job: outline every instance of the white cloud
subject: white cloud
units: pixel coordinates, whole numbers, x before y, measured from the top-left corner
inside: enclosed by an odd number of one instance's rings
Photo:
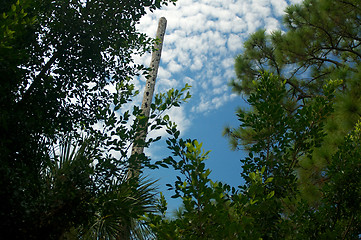
[[[209,110],[210,109],[209,102],[208,102],[203,98],[205,97],[202,97],[200,103],[194,106],[192,106],[192,112],[201,113],[199,112],[207,113]]]
[[[182,68],[182,66],[174,61],[175,60],[171,60],[168,64],[168,69],[170,72],[175,73],[179,72]]]
[[[233,67],[234,63],[234,58],[226,58],[222,60],[222,66],[226,69],[231,68],[229,67]]]
[[[190,53],[183,50],[180,50],[175,56],[177,57],[174,59],[177,59],[179,64],[183,65],[184,66],[190,66],[191,60],[189,54]]]
[[[221,95],[219,95],[212,98],[212,99],[205,97],[205,95],[202,96],[199,104],[192,107],[191,110],[192,112],[197,113],[207,113],[213,110],[217,109],[221,107],[226,103],[236,97],[238,95],[232,94],[224,93]],[[217,93],[222,92],[222,89],[218,89],[220,90],[214,90],[213,93]]]
[[[280,24],[278,20],[274,18],[270,17],[269,17],[265,19],[266,29],[267,29],[267,33],[270,33],[278,29],[280,29]]]
[[[178,130],[180,130],[181,134],[187,133],[186,132],[187,128],[189,127],[191,123],[191,119],[187,115],[184,106],[180,106],[182,107],[173,108],[166,113],[170,118],[171,121],[176,123],[177,125]],[[150,138],[156,138],[157,136],[161,136],[163,137],[167,135],[166,130],[165,128],[157,130],[150,131],[147,137]]]
[[[217,88],[214,88],[212,92],[212,94],[217,95],[219,95],[223,93],[227,92],[228,88],[227,85],[224,85]]]
[[[190,70],[200,70],[203,66],[203,64],[201,58],[199,56],[195,56],[195,57],[192,64],[190,68],[192,69]]]
[[[271,15],[271,8],[269,0],[253,0],[251,6],[252,11],[254,12],[261,17],[266,17]]]
[[[284,13],[284,11],[288,4],[287,3],[285,0],[271,0],[271,3],[273,7],[273,11],[277,17],[281,17]]]
[[[172,88],[175,88],[180,87],[179,82],[175,79],[164,78],[160,78],[158,82],[158,84],[156,88],[157,92],[163,92],[167,91]]]
[[[174,116],[179,119],[184,119],[178,124],[185,129],[190,123],[184,120],[191,118],[194,113],[206,113],[222,106],[237,96],[231,93],[230,89],[226,86],[228,81],[234,77],[234,57],[242,51],[244,41],[248,38],[249,34],[260,28],[267,28],[267,33],[280,28],[280,19],[287,5],[300,2],[303,0],[179,0],[176,6],[170,5],[161,10],[156,11],[143,17],[139,26],[140,31],[144,32],[151,36],[155,36],[158,19],[163,16],[167,18],[167,28],[165,37],[159,74],[159,79],[156,90],[163,90],[172,87],[180,87],[187,82],[192,85],[192,103],[198,103],[196,107],[185,104],[179,114]],[[148,55],[138,60],[147,66],[151,57]],[[139,84],[145,83],[138,80]]]
[[[214,87],[218,87],[222,84],[223,80],[222,82],[222,77],[220,76],[215,76],[217,77],[213,77],[212,80],[212,86]]]
[[[259,17],[259,15],[253,12],[250,12],[245,14],[244,18],[247,24],[247,35],[252,33],[256,31],[259,27],[261,27],[262,22],[261,19],[263,19]]]
[[[192,86],[195,80],[189,77],[185,77],[184,82],[187,83]]]
[[[240,51],[242,48],[243,39],[239,36],[241,35],[231,34],[230,34],[227,41],[227,46],[229,50],[229,51],[233,52]]]
[[[298,4],[302,2],[304,0],[287,0],[291,3],[289,4]]]

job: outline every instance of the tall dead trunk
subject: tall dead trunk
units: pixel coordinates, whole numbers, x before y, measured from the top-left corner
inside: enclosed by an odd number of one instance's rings
[[[153,97],[158,70],[161,57],[161,54],[166,27],[167,21],[165,17],[161,17],[159,21],[156,35],[157,41],[154,47],[154,51],[152,52],[152,56],[150,66],[151,70],[148,79],[147,77],[141,108],[142,112],[146,118],[149,118],[151,105]],[[132,155],[137,154],[142,154],[144,150],[144,145],[138,145],[134,144],[132,148]],[[131,166],[128,174],[128,178],[139,175],[139,166]],[[144,142],[146,140],[147,132],[147,127],[148,122],[146,122],[143,131],[139,133],[139,136],[137,140],[140,140],[140,142]]]

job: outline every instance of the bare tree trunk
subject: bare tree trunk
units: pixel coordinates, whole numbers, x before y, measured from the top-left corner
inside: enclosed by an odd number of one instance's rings
[[[158,26],[156,37],[159,41],[154,46],[155,50],[152,52],[152,56],[150,66],[151,69],[149,77],[147,78],[141,107],[143,115],[147,118],[149,118],[151,105],[154,92],[155,85],[161,56],[161,54],[165,32],[167,21],[165,17],[161,17],[159,21]],[[128,174],[128,178],[139,175],[139,166],[131,166]],[[135,143],[132,148],[132,154],[142,154],[144,149],[143,145],[137,146]],[[146,140],[147,131],[147,127],[145,125],[144,128],[145,130],[139,133],[139,138],[136,140],[140,140],[142,142]]]

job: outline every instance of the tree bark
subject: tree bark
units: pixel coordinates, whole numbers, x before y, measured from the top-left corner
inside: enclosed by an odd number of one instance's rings
[[[146,118],[149,118],[151,105],[155,87],[156,79],[160,62],[161,54],[166,27],[167,21],[165,17],[161,17],[159,21],[156,35],[157,41],[154,47],[151,60],[150,65],[151,70],[148,79],[147,77],[141,108],[142,112]],[[144,146],[140,145],[134,144],[132,148],[132,155],[137,154],[135,155],[142,154],[144,150]],[[130,166],[130,170],[128,173],[128,178],[129,178],[135,175],[139,175],[139,170],[140,166]],[[144,126],[143,131],[139,133],[139,136],[137,140],[140,140],[140,142],[144,142],[146,139],[147,131],[147,127],[148,126]],[[144,123],[147,125],[148,122]]]

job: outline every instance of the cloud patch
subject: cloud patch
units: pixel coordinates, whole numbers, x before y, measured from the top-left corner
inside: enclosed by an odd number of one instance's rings
[[[190,124],[189,120],[197,114],[205,114],[209,111],[213,111],[225,105],[235,97],[227,86],[228,81],[235,77],[233,66],[234,57],[242,51],[244,41],[248,38],[249,34],[261,28],[266,28],[268,33],[281,27],[280,21],[285,9],[290,4],[299,3],[303,0],[179,0],[176,6],[170,5],[161,10],[148,14],[141,19],[138,29],[150,36],[155,37],[158,21],[163,15],[167,20],[167,28],[163,48],[161,62],[161,68],[159,69],[156,90],[160,91],[174,87],[181,87],[188,83],[193,86],[192,93],[192,100],[181,108],[172,110],[169,115],[180,121],[179,126],[185,131]],[[138,62],[147,65],[150,61],[150,55],[135,59]],[[143,80],[138,83],[144,84]]]

